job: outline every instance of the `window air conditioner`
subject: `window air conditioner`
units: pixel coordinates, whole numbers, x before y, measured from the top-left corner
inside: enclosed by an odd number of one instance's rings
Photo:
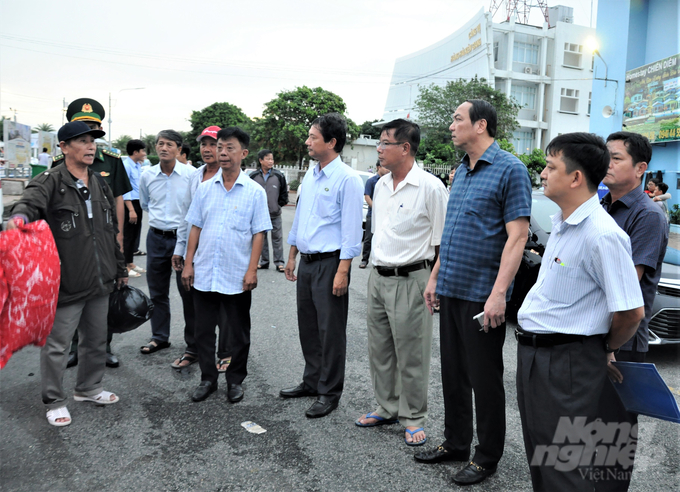
[[[531,67],[528,67],[528,66],[524,68],[524,73],[527,74],[531,74],[532,72],[532,71]]]

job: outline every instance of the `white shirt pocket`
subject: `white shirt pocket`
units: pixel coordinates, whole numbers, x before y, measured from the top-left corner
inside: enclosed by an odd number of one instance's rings
[[[570,305],[580,298],[584,295],[583,289],[585,273],[582,268],[565,266],[555,263],[547,269],[543,290],[544,295],[549,299],[558,303]],[[547,257],[543,261],[549,261]]]

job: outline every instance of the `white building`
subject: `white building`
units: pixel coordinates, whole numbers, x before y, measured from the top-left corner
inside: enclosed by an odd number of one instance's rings
[[[354,169],[360,171],[375,171],[376,164],[378,157],[376,144],[378,140],[374,139],[367,135],[361,134],[358,138],[353,141],[348,141],[340,154],[343,161]]]
[[[520,128],[515,131],[513,143],[518,153],[528,153],[535,148],[544,148],[552,138],[562,133],[577,131],[588,131],[592,77],[593,56],[586,48],[586,39],[595,37],[595,29],[572,24],[572,7],[557,6],[549,9],[550,24],[544,23],[542,27],[518,24],[511,18],[510,22],[493,23],[490,14],[482,9],[465,26],[436,44],[396,60],[383,118],[386,122],[398,118],[419,119],[413,107],[420,88],[431,84],[444,85],[449,81],[459,79],[483,78],[524,106],[517,115]]]

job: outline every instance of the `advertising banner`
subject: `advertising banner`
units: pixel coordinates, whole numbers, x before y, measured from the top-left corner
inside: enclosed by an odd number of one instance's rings
[[[11,121],[5,120],[3,125],[4,129],[5,159],[9,168],[12,169],[18,167],[28,168],[30,164],[31,150],[31,126],[25,125]]]
[[[54,132],[50,132],[40,131],[38,141],[38,152],[41,153],[43,148],[47,148],[47,153],[53,157],[59,153],[60,151],[57,140],[57,136]]]
[[[678,54],[626,72],[623,124],[626,130],[644,135],[652,142],[663,142],[680,140],[680,76],[679,72],[680,54]]]

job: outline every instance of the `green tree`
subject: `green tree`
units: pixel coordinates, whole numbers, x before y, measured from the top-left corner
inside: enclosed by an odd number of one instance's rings
[[[140,139],[145,143],[148,156],[149,155],[156,155],[155,144],[156,138],[156,134],[145,134],[143,138]]]
[[[32,133],[37,133],[40,131],[50,132],[54,132],[55,130],[53,126],[51,124],[47,123],[42,123],[42,124],[32,128]]]
[[[498,117],[496,139],[511,139],[513,130],[519,127],[516,117],[521,106],[502,92],[491,87],[484,78],[479,79],[476,77],[470,80],[449,81],[445,86],[431,85],[421,89],[414,106],[418,113],[417,120],[423,133],[423,138],[417,157],[422,160],[430,153],[432,157],[447,162],[451,155],[455,156],[455,160],[462,158],[464,153],[455,149],[451,141],[451,135],[448,129],[452,121],[452,116],[458,106],[468,99],[481,99],[489,102],[495,107]]]
[[[360,134],[368,135],[375,139],[379,139],[381,133],[381,129],[373,126],[373,123],[380,121],[376,119],[372,121],[366,121],[360,125]]]
[[[112,146],[117,149],[121,150],[122,153],[126,153],[126,148],[127,142],[133,139],[133,137],[129,135],[122,135],[117,139],[112,142]]]
[[[522,154],[517,157],[524,163],[528,170],[533,183],[537,178],[538,178],[545,167],[547,162],[545,156],[544,152],[540,149],[536,148],[529,154]]]
[[[217,102],[199,111],[193,111],[190,118],[191,126],[191,130],[185,135],[185,140],[190,144],[193,162],[200,160],[200,152],[199,143],[195,140],[207,126],[216,126],[223,128],[230,126],[238,126],[244,128],[247,132],[252,123],[250,119],[241,109],[236,106],[226,102]]]
[[[4,121],[9,119],[3,116],[1,117],[0,118],[0,141],[4,141]]]
[[[279,161],[300,163],[306,154],[306,148],[304,143],[307,138],[309,128],[313,120],[319,116],[331,112],[336,112],[344,115],[346,111],[346,105],[341,97],[320,87],[310,88],[303,86],[290,91],[282,91],[272,100],[265,104],[262,118],[256,120],[254,124],[255,143],[261,147],[270,148],[275,154],[275,158]],[[348,119],[349,142],[358,136],[360,129],[355,123]]]

